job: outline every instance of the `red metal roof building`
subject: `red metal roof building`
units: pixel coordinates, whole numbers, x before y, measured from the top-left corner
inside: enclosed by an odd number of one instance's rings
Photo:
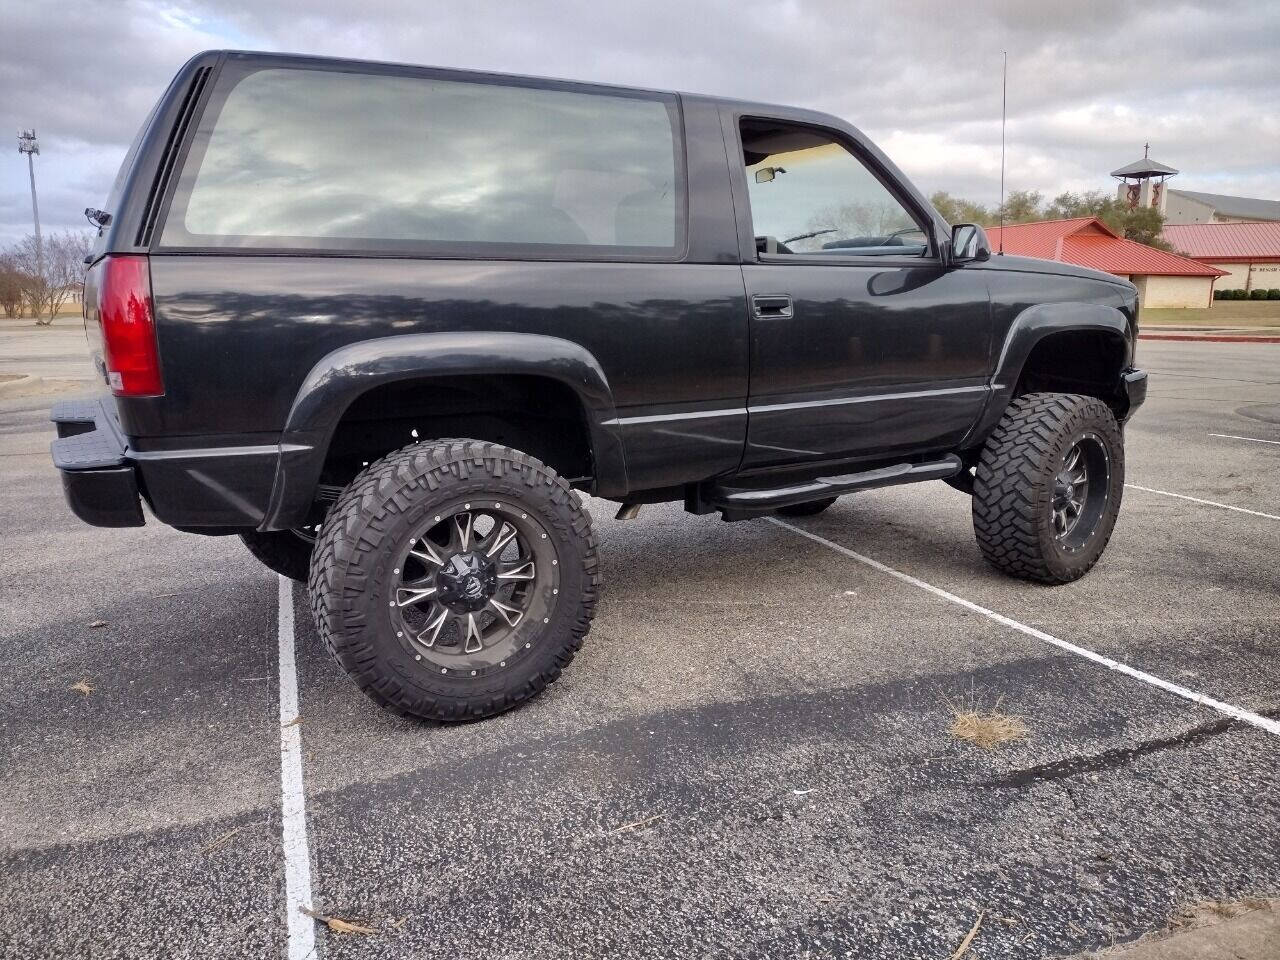
[[[1147,307],[1207,307],[1211,305],[1214,280],[1228,272],[1193,259],[1122,238],[1098,218],[1076,218],[993,227],[987,230],[993,252],[1003,247],[1005,253],[1070,263],[1129,278],[1138,286],[1140,302]]]
[[[1218,289],[1280,288],[1280,222],[1231,222],[1169,225],[1164,228],[1163,237],[1179,252],[1198,261],[1221,269],[1229,274],[1218,283]]]

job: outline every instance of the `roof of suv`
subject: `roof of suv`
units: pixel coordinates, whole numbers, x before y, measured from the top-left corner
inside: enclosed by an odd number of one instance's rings
[[[384,61],[277,52],[227,49],[205,51],[193,59],[220,57],[299,65],[314,65],[433,71],[482,78],[559,84],[599,90],[687,97],[700,99],[733,106],[747,112],[785,113],[792,114],[802,113],[815,118],[823,118],[832,123],[845,123],[841,118],[805,107],[654,87],[644,87],[562,77],[553,77],[393,61]]]

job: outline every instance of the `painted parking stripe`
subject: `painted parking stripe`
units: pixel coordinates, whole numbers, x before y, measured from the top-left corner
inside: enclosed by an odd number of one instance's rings
[[[1134,484],[1126,483],[1124,487],[1201,504],[1268,519],[1280,521],[1280,516],[1222,503]]]
[[[926,591],[942,599],[979,614],[993,621],[1125,675],[1280,737],[1280,722],[1215,699],[1148,673],[1009,618],[822,537],[774,517],[768,517],[770,522],[907,584]]]
[[[1269,444],[1280,445],[1280,441],[1234,435],[1227,435],[1212,433],[1207,434],[1211,437],[1241,440]]]
[[[307,960],[315,951],[315,923],[302,909],[311,909],[311,873],[306,821],[301,745],[301,726],[298,722],[298,693],[295,648],[293,582],[280,574],[278,597],[279,686],[281,781],[282,841],[285,872],[285,899],[288,945],[287,960]]]

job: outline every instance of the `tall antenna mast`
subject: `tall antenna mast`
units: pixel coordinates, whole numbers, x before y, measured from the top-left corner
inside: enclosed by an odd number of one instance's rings
[[[1007,103],[1007,51],[1003,51],[1002,92],[1001,162],[1000,201],[999,213],[1000,219],[1000,237],[998,254],[1003,256],[1003,238],[1005,191],[1005,163],[1006,141]]]

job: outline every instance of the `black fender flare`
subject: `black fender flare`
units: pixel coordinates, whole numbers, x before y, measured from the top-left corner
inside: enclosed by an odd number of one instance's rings
[[[961,447],[971,447],[982,442],[996,426],[1013,396],[1025,365],[1036,345],[1050,335],[1071,331],[1098,332],[1114,336],[1123,351],[1121,371],[1132,361],[1132,333],[1127,315],[1116,307],[1102,303],[1078,302],[1058,302],[1031,306],[1019,313],[1007,331],[991,379],[987,403],[978,421],[962,443]],[[1117,390],[1121,384],[1117,376]]]
[[[321,358],[309,372],[298,391],[281,436],[279,461],[268,512],[259,530],[287,529],[302,523],[310,509],[331,439],[340,420],[357,397],[376,387],[399,380],[481,374],[541,376],[563,383],[575,393],[584,410],[595,471],[593,492],[604,496],[626,493],[627,477],[622,440],[617,428],[613,396],[605,372],[595,357],[580,344],[552,336],[494,331],[411,334],[378,338],[341,347]]]

